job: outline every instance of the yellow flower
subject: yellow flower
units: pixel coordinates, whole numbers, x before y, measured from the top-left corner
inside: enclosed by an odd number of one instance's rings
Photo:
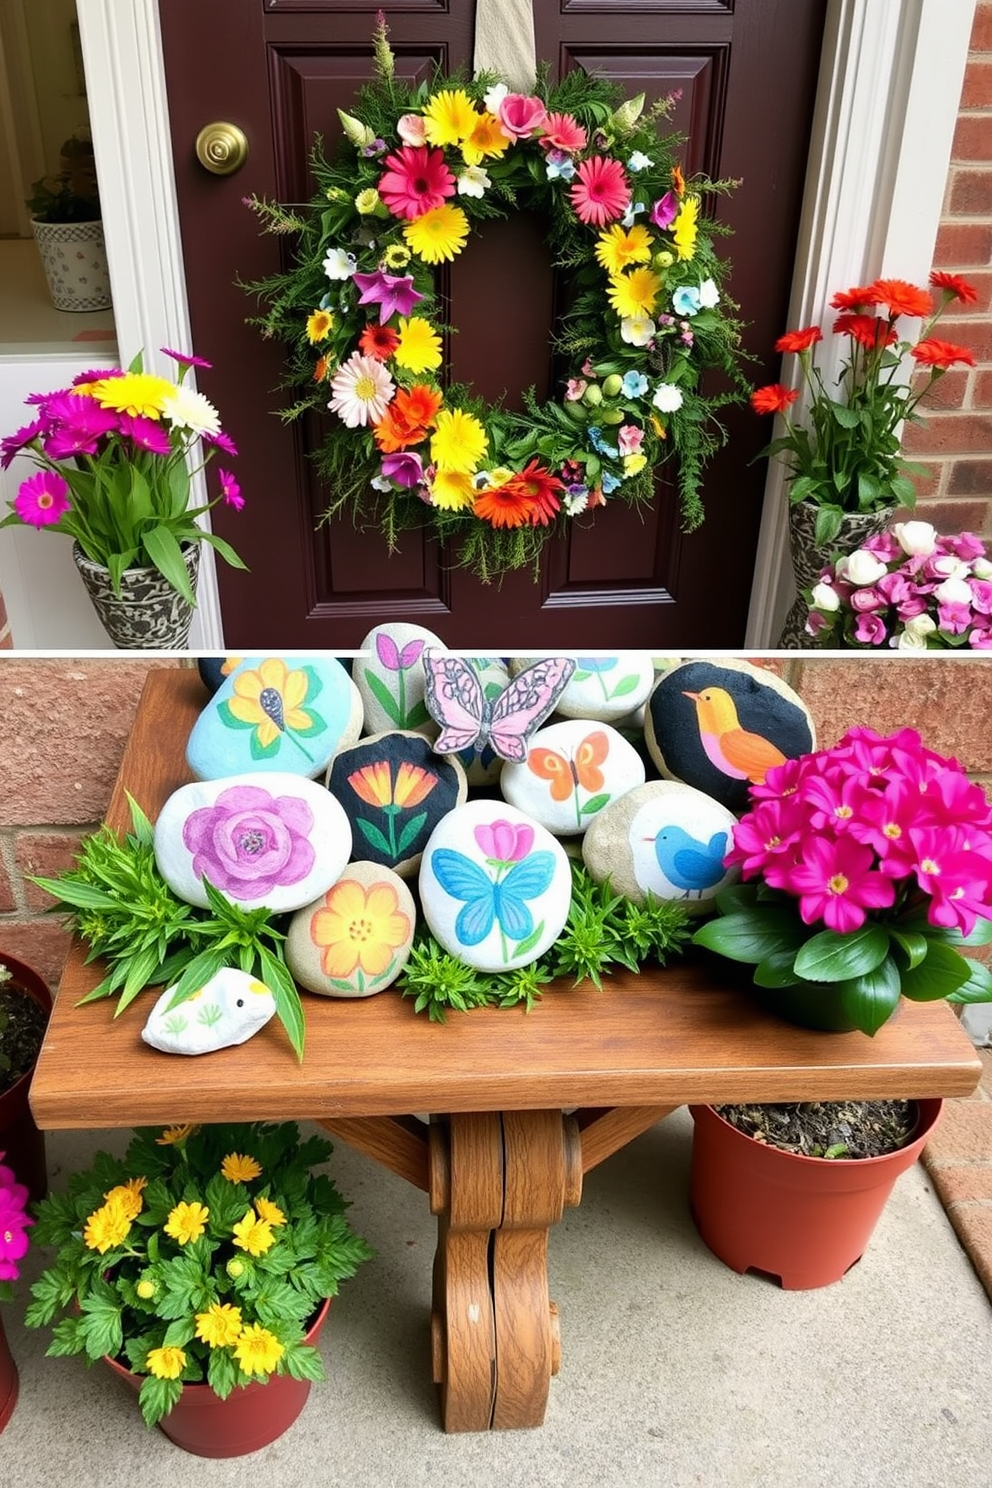
[[[272,1333],[255,1322],[243,1328],[239,1335],[233,1351],[243,1373],[247,1375],[268,1375],[274,1370],[284,1352],[284,1347]]]
[[[131,1218],[124,1204],[116,1199],[107,1202],[88,1217],[83,1230],[83,1240],[87,1247],[104,1254],[109,1250],[123,1244],[131,1228]]]
[[[135,1289],[138,1296],[144,1300],[152,1300],[157,1294],[158,1288],[155,1282],[147,1277],[138,1281]]]
[[[623,463],[625,476],[628,477],[635,475],[641,471],[647,463],[647,457],[639,451],[624,456]]]
[[[268,750],[285,732],[304,733],[313,727],[313,717],[304,708],[310,690],[310,680],[306,671],[301,669],[289,670],[281,657],[267,657],[254,669],[245,670],[235,675],[232,694],[227,703],[229,714],[241,724],[255,725],[255,735],[259,748]]]
[[[408,809],[422,803],[438,783],[438,777],[431,772],[407,761],[402,761],[398,768],[393,793],[393,802],[401,808]]]
[[[221,1165],[221,1172],[224,1178],[231,1182],[248,1182],[260,1176],[263,1170],[260,1165],[252,1156],[233,1153],[225,1156]]]
[[[315,344],[324,339],[330,332],[334,324],[334,317],[329,311],[317,309],[310,313],[307,322],[307,335],[311,344]]]
[[[141,1193],[147,1184],[147,1180],[144,1176],[129,1179],[125,1184],[114,1187],[104,1195],[105,1201],[109,1202],[118,1201],[129,1220],[133,1220],[141,1211],[143,1204]]]
[[[350,978],[358,967],[370,978],[381,977],[393,961],[395,951],[409,939],[411,928],[409,916],[400,910],[395,889],[386,882],[374,884],[367,889],[356,881],[343,878],[326,893],[325,907],[316,911],[310,922],[311,940],[322,950],[321,965],[326,975],[335,978]],[[263,1219],[267,1217],[258,1203],[258,1213]]]
[[[257,1197],[255,1201],[255,1208],[260,1219],[265,1221],[273,1227],[278,1227],[286,1224],[286,1216],[278,1206],[265,1197]]]
[[[480,115],[463,89],[445,89],[432,96],[423,110],[426,137],[429,143],[439,146],[455,145],[470,136],[480,120]]]
[[[431,496],[432,504],[440,509],[457,511],[472,505],[477,494],[472,480],[471,475],[439,470],[435,475],[431,488]]]
[[[156,1140],[156,1145],[171,1145],[183,1142],[199,1130],[199,1125],[190,1123],[176,1125],[166,1128]]]
[[[133,416],[142,416],[155,420],[162,416],[166,400],[176,394],[176,386],[165,379],[148,373],[125,373],[121,376],[106,378],[90,385],[92,396],[100,406]]]
[[[429,322],[420,317],[413,316],[409,318],[401,317],[399,321],[399,343],[394,352],[394,358],[399,365],[416,374],[439,367],[442,361],[441,339]]]
[[[432,264],[451,260],[461,251],[468,237],[469,227],[467,216],[459,206],[444,204],[405,224],[403,231],[407,244],[425,263]]]
[[[255,1257],[265,1254],[275,1242],[270,1222],[259,1219],[253,1209],[249,1208],[242,1220],[233,1226],[234,1244]]]
[[[230,1304],[212,1303],[208,1309],[195,1315],[196,1327],[196,1337],[205,1342],[212,1348],[229,1346],[234,1343],[242,1331],[241,1312],[238,1307]]]
[[[659,276],[649,267],[637,267],[628,273],[611,277],[606,295],[620,319],[652,315],[661,283]]]
[[[502,156],[512,142],[504,132],[497,118],[489,112],[485,112],[479,118],[472,131],[462,142],[462,155],[467,165],[479,165],[484,158]]]
[[[379,211],[383,204],[376,188],[368,188],[359,192],[355,198],[355,209],[361,215],[384,215]]]
[[[408,249],[399,244],[391,244],[384,252],[382,261],[385,268],[394,270],[404,268],[409,263],[411,255]]]
[[[471,474],[476,470],[488,447],[486,432],[481,422],[473,415],[457,409],[451,410],[444,409],[439,413],[431,443],[431,457],[441,471],[451,471],[463,474]]]
[[[611,228],[599,234],[595,254],[599,263],[612,276],[617,276],[634,263],[648,263],[651,259],[651,248],[653,240],[645,226],[635,225],[628,229],[615,223]]]
[[[698,229],[698,214],[701,200],[695,196],[688,196],[683,198],[678,214],[672,227],[672,234],[680,260],[691,260],[694,255]]]
[[[245,1264],[240,1258],[234,1257],[229,1260],[226,1265],[226,1272],[232,1279],[236,1281],[244,1275],[246,1270]]]
[[[146,1366],[150,1374],[160,1379],[178,1379],[186,1365],[186,1355],[183,1349],[171,1346],[149,1349],[146,1360]]]
[[[181,1245],[197,1240],[204,1233],[206,1222],[209,1217],[209,1209],[195,1200],[193,1203],[180,1202],[172,1209],[163,1228],[165,1233],[177,1241]]]

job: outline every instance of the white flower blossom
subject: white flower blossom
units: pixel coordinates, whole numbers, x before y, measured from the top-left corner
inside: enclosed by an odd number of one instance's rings
[[[483,100],[487,111],[498,118],[501,103],[509,94],[509,87],[504,83],[497,83],[486,92]]]
[[[925,651],[927,647],[926,637],[937,629],[936,622],[928,615],[924,614],[912,618],[907,622],[903,631],[898,637],[891,638],[890,645],[902,651]]]
[[[653,319],[645,315],[623,318],[620,324],[620,335],[622,340],[628,344],[640,347],[646,346],[655,336],[657,327]]]
[[[813,607],[826,612],[834,612],[840,608],[840,598],[833,586],[825,582],[820,582],[812,590],[811,595]]]
[[[715,282],[711,277],[701,283],[699,287],[699,303],[702,308],[714,308],[720,302],[720,295]]]
[[[934,597],[941,603],[971,604],[972,592],[965,578],[955,575],[945,579],[934,591]]]
[[[588,492],[566,494],[561,502],[568,516],[575,516],[586,510],[588,503]]]
[[[648,168],[653,164],[653,160],[641,151],[635,150],[628,159],[627,164],[629,170],[636,173]]]
[[[674,385],[663,382],[658,385],[652,400],[654,406],[663,412],[670,413],[678,410],[683,405],[683,395],[681,389]]]
[[[218,434],[221,429],[220,418],[216,409],[204,395],[184,385],[178,385],[174,392],[163,398],[162,409],[164,415],[173,428],[190,430],[197,434]]]
[[[992,578],[992,563],[987,558],[979,557],[972,561],[971,569],[974,577],[983,580],[987,580]]]
[[[887,571],[887,566],[873,553],[865,549],[859,549],[840,560],[838,567],[838,577],[858,587],[871,585],[877,582]]]
[[[486,171],[480,166],[468,166],[457,176],[457,188],[458,194],[476,198],[482,198],[486,190],[491,184],[491,180]]]
[[[928,556],[935,550],[937,539],[936,529],[930,523],[916,520],[894,524],[892,532],[906,556]]]
[[[355,256],[343,249],[332,249],[328,250],[323,261],[323,268],[329,279],[334,280],[344,280],[350,278],[356,270],[357,264]]]

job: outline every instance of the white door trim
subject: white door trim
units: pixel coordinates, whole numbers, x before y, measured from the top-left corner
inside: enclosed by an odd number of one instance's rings
[[[882,273],[919,280],[931,265],[976,0],[828,0],[828,13],[789,323],[800,326],[820,320],[832,292]],[[190,337],[156,0],[77,0],[119,341],[125,356],[139,347],[189,346]],[[758,648],[772,645],[790,593],[783,484],[777,463],[768,474],[746,643]],[[223,636],[215,576],[209,561],[202,577],[198,645],[222,650]]]

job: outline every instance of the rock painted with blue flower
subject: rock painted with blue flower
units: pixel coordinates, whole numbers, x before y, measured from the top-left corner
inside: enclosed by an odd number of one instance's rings
[[[219,779],[248,771],[290,773],[313,778],[324,773],[333,754],[359,737],[363,715],[360,694],[340,661],[333,657],[279,656],[222,659],[220,684],[192,727],[185,754],[190,770],[200,780]]]
[[[526,814],[503,802],[479,800],[467,802],[440,820],[425,848],[418,881],[423,915],[434,937],[446,950],[479,971],[499,972],[530,964],[552,945],[565,926],[571,900],[571,872],[567,855],[554,836]]]
[[[576,667],[564,692],[557,702],[557,712],[564,717],[610,722],[624,718],[635,712],[646,702],[654,684],[654,669],[651,656],[645,653],[634,652],[607,656],[580,656],[576,658]]]
[[[244,1043],[268,1023],[276,1011],[275,999],[269,988],[257,978],[236,968],[222,968],[189,998],[172,1007],[176,986],[169,987],[158,998],[140,1035],[146,1043],[163,1052],[187,1055],[197,1055]]]
[[[435,738],[439,729],[426,707],[423,654],[426,647],[444,651],[444,645],[431,631],[416,625],[398,622],[375,627],[365,638],[360,647],[361,655],[354,659],[352,674],[362,699],[366,735],[393,730],[414,730],[429,738]]]

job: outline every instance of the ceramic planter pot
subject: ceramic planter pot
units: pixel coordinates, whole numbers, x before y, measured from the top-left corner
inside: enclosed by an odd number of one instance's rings
[[[824,545],[817,544],[815,534],[818,504],[811,501],[801,501],[790,505],[788,513],[790,549],[797,591],[797,597],[786,618],[778,644],[780,649],[808,649],[816,643],[805,631],[809,609],[802,591],[812,588],[818,581],[822,570],[835,555],[852,553],[871,537],[880,534],[889,526],[897,509],[894,505],[871,513],[845,513],[840,531],[832,541]]]
[[[186,1384],[175,1407],[158,1424],[159,1428],[175,1445],[192,1454],[209,1458],[229,1458],[254,1452],[276,1440],[293,1424],[303,1410],[310,1392],[311,1382],[273,1374],[266,1383],[253,1382],[233,1390],[226,1400],[222,1399],[206,1384]],[[136,1375],[116,1360],[105,1357],[104,1363],[137,1394],[145,1377]],[[305,1339],[308,1344],[316,1344],[331,1305],[327,1298],[314,1319]]]
[[[32,218],[31,225],[40,253],[53,305],[58,310],[74,312],[91,312],[110,308],[112,304],[108,266],[102,221],[59,223],[48,223]]]
[[[10,1351],[4,1328],[2,1308],[0,1308],[0,1434],[4,1430],[15,1408],[19,1392],[19,1377],[16,1364]]]
[[[78,544],[73,543],[73,557],[91,601],[108,635],[117,649],[160,650],[181,650],[187,648],[193,608],[185,598],[170,586],[155,567],[127,569],[122,576],[120,598],[114,591],[107,568],[88,559]],[[197,587],[200,545],[192,542],[182,550],[194,594]]]
[[[33,1070],[33,1066],[0,1095],[0,1151],[6,1154],[3,1161],[29,1190],[32,1201],[37,1201],[44,1197],[47,1190],[47,1174],[44,1136],[35,1123],[29,1104],[29,1093]],[[52,1008],[52,997],[46,984],[32,968],[1,952],[0,961],[10,971],[17,986],[41,1007],[47,1020]]]
[[[917,1125],[911,1142],[893,1152],[866,1159],[824,1159],[786,1152],[750,1137],[717,1114],[711,1106],[690,1106],[694,1124],[689,1204],[699,1233],[709,1249],[738,1274],[752,1269],[778,1277],[784,1289],[812,1289],[838,1282],[864,1252],[897,1177],[913,1165],[937,1123],[943,1107],[941,1099],[924,1099],[917,1103]]]

